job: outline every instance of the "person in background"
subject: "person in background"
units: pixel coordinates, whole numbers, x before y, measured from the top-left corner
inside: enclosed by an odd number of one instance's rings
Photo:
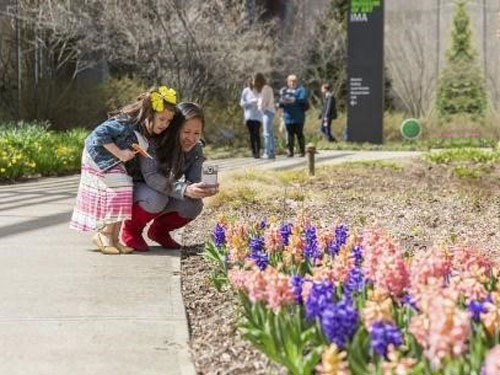
[[[335,142],[336,140],[332,133],[331,128],[331,124],[333,120],[337,118],[337,114],[336,103],[335,98],[333,94],[331,85],[328,83],[324,83],[321,87],[321,91],[323,99],[323,103],[322,110],[319,116],[320,122],[320,130],[324,137],[330,142]]]
[[[258,92],[258,87],[262,87],[258,101],[258,107],[262,115],[263,125],[264,151],[263,158],[268,159],[275,159],[274,128],[273,122],[275,115],[275,104],[273,90],[267,83],[262,73],[257,73],[255,76],[255,87]]]
[[[299,152],[301,157],[305,157],[305,139],[303,131],[305,120],[305,113],[308,108],[308,95],[307,91],[302,85],[298,85],[297,75],[292,74],[287,77],[287,86],[280,90],[280,96],[279,105],[283,110],[283,118],[287,133],[287,157],[293,157],[294,153],[294,138],[296,135],[299,145]]]
[[[242,92],[241,96],[240,105],[243,109],[245,123],[248,129],[250,138],[250,147],[254,158],[260,158],[260,147],[261,149],[260,131],[262,120],[262,115],[258,108],[259,96],[263,86],[262,82],[258,82],[259,86],[255,86],[254,77],[250,77],[247,82],[247,85]]]
[[[122,242],[138,251],[148,251],[149,247],[143,236],[143,231],[147,224],[152,221],[147,233],[148,238],[168,249],[177,249],[182,246],[171,237],[171,232],[184,226],[197,217],[203,209],[202,199],[214,195],[218,192],[218,187],[207,186],[201,181],[202,167],[204,160],[201,138],[204,126],[204,115],[202,110],[196,103],[185,102],[178,104],[178,111],[172,121],[172,129],[178,129],[175,134],[177,142],[180,147],[180,153],[172,161],[172,137],[163,137],[162,142],[153,144],[151,152],[153,159],[140,158],[140,173],[134,175],[134,203],[132,219],[125,222],[122,234]]]
[[[138,159],[145,159],[145,156],[136,156],[136,152],[131,150],[138,145],[144,150],[148,149],[150,143],[164,132],[170,125],[176,110],[176,91],[165,86],[153,89],[140,95],[136,101],[111,114],[110,118],[101,124],[86,138],[82,158],[82,172],[75,206],[69,228],[81,231],[95,231],[93,242],[103,254],[111,254],[130,253],[134,249],[122,245],[118,239],[122,221],[132,218],[133,180],[123,163]]]

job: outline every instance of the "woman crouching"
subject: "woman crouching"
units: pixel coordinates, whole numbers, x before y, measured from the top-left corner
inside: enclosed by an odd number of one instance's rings
[[[204,115],[202,109],[195,103],[185,102],[178,105],[178,110],[173,121],[181,121],[182,125],[178,131],[177,144],[173,144],[172,137],[165,137],[163,142],[152,146],[153,159],[140,158],[140,165],[141,177],[134,182],[134,202],[132,210],[132,219],[125,222],[122,235],[122,242],[138,251],[148,251],[149,247],[141,234],[148,222],[153,221],[147,233],[148,237],[165,248],[178,249],[182,246],[171,237],[170,232],[184,226],[198,216],[203,208],[202,199],[214,195],[218,192],[218,187],[209,187],[201,182],[202,167],[204,160],[201,138],[204,126]]]

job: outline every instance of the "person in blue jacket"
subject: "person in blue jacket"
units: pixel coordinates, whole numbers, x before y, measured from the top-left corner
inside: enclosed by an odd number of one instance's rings
[[[281,89],[280,92],[279,107],[282,108],[284,121],[287,133],[287,157],[293,157],[294,153],[294,138],[297,137],[299,148],[299,153],[301,157],[305,156],[305,139],[303,131],[305,120],[305,113],[308,108],[308,92],[302,85],[298,85],[297,75],[292,74],[287,77],[287,86]]]

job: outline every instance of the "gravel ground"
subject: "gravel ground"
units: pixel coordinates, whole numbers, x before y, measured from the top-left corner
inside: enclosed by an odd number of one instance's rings
[[[431,166],[419,160],[404,163],[402,170],[391,165],[346,165],[330,168],[328,177],[323,176],[296,189],[308,192],[305,200],[280,199],[248,205],[235,211],[229,202],[224,206],[217,209],[206,209],[201,217],[191,224],[184,232],[184,239],[189,246],[185,249],[182,261],[182,291],[191,328],[191,347],[198,373],[203,375],[226,374],[251,375],[287,374],[284,370],[271,363],[239,335],[236,326],[238,311],[234,296],[228,291],[218,292],[210,284],[209,278],[210,268],[201,256],[204,241],[209,237],[214,227],[216,216],[221,213],[251,218],[263,218],[273,214],[279,217],[292,217],[297,210],[303,209],[312,217],[327,223],[337,219],[353,228],[381,226],[388,230],[408,251],[417,251],[443,241],[469,242],[495,252],[500,249],[500,234],[497,229],[500,225],[500,170],[493,167],[488,174],[476,179],[461,179],[456,177],[451,167]]]

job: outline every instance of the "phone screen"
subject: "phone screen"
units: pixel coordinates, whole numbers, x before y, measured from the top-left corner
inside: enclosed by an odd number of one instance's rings
[[[218,177],[218,167],[216,166],[204,166],[202,170],[202,179],[201,181],[207,185],[211,186],[215,186],[217,185]]]

